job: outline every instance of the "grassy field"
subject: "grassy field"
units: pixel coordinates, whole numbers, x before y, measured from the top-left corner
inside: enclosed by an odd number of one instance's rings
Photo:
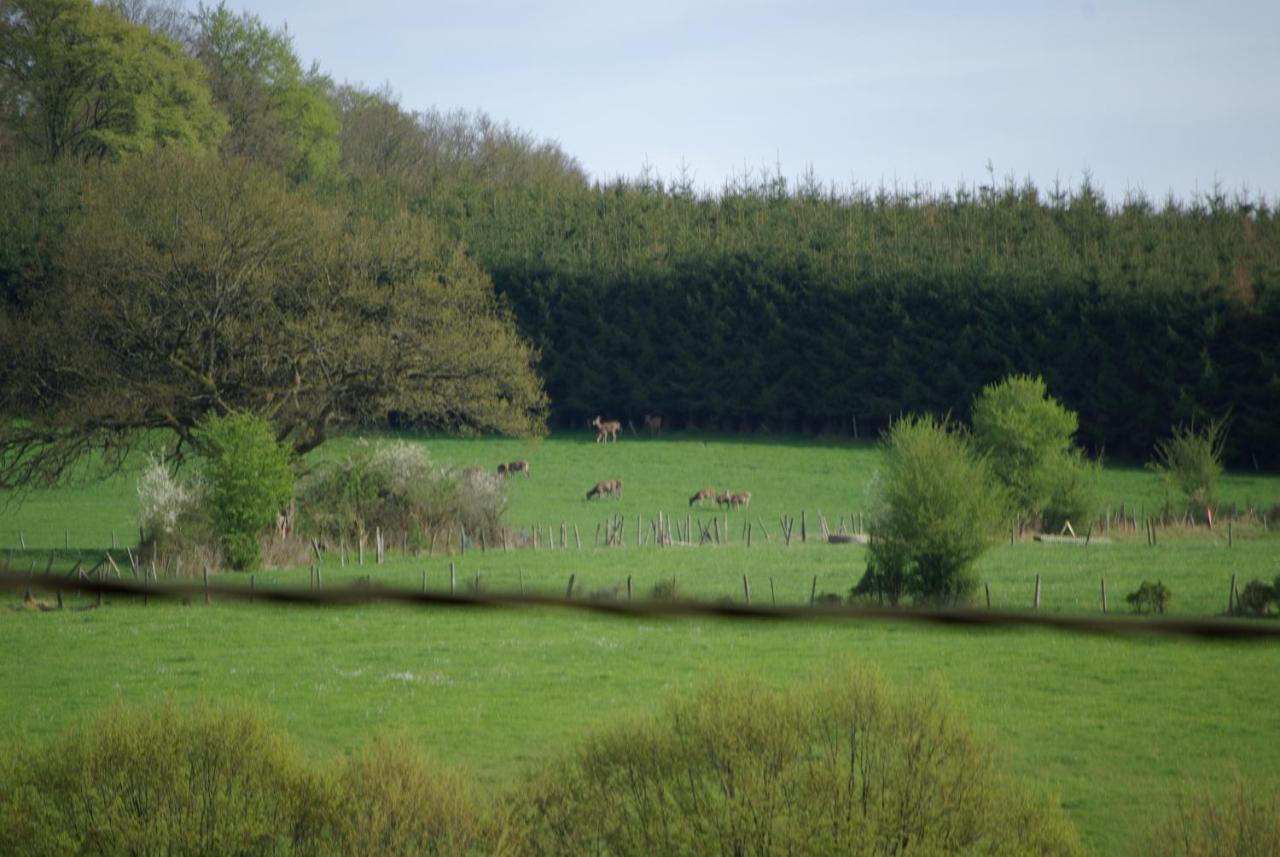
[[[975,631],[890,624],[624,620],[562,612],[452,611],[372,607],[323,609],[119,604],[101,610],[0,613],[0,719],[8,736],[44,736],[112,698],[143,699],[159,696],[255,699],[316,754],[341,751],[380,731],[406,730],[444,760],[464,766],[488,783],[505,784],[588,730],[628,711],[656,706],[672,690],[700,683],[719,670],[747,671],[773,682],[792,682],[846,658],[874,664],[898,684],[942,678],[969,721],[997,744],[1010,770],[1060,798],[1087,841],[1103,854],[1125,853],[1130,835],[1174,789],[1239,773],[1259,779],[1280,770],[1275,711],[1280,700],[1280,652],[1274,646],[1108,638],[1029,631]],[[479,570],[485,588],[526,586],[561,593],[571,573],[582,593],[619,586],[630,575],[639,594],[673,575],[686,594],[740,599],[744,573],[757,600],[774,591],[779,602],[806,602],[816,576],[818,591],[845,593],[863,571],[863,548],[816,543],[781,545],[777,516],[807,510],[812,531],[818,510],[834,525],[861,512],[878,455],[872,447],[839,443],[711,437],[629,438],[607,449],[581,434],[530,444],[493,440],[428,440],[434,458],[462,465],[526,458],[533,475],[512,480],[509,519],[516,527],[578,525],[585,549],[496,551],[392,559],[382,566],[325,564],[325,585],[339,586],[367,573],[386,583],[447,588],[450,562],[467,585]],[[1161,579],[1173,592],[1172,610],[1185,616],[1221,613],[1232,573],[1244,580],[1280,576],[1280,538],[1259,528],[1237,527],[1231,549],[1219,530],[1168,531],[1153,549],[1142,538],[1112,533],[1113,542],[1082,547],[1021,542],[993,547],[978,567],[996,606],[1029,607],[1035,575],[1042,575],[1044,610],[1080,612],[1097,610],[1099,579],[1105,576],[1114,606],[1143,579]],[[15,549],[15,563],[100,549],[136,530],[133,478],[124,475],[102,484],[44,494],[0,511],[0,550]],[[739,541],[745,512],[729,512],[731,543],[715,547],[637,547],[633,521],[661,510],[685,516],[688,496],[703,485],[752,491],[753,546]],[[1111,506],[1155,508],[1163,499],[1157,480],[1142,470],[1108,470],[1105,489]],[[1229,475],[1223,488],[1228,502],[1267,506],[1280,500],[1280,479]],[[611,512],[628,517],[626,548],[592,548],[595,526]],[[623,501],[586,502],[585,489],[605,477],[625,480]],[[257,585],[306,582],[303,569],[258,573]],[[341,454],[344,441],[325,448],[325,455]],[[762,544],[759,520],[773,536]]]

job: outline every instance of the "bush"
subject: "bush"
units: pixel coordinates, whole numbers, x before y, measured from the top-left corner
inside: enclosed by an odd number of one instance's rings
[[[1047,463],[1043,473],[1044,503],[1039,512],[1041,526],[1048,532],[1060,531],[1067,522],[1074,520],[1078,525],[1091,520],[1097,515],[1100,503],[1099,496],[1101,467],[1098,463],[1087,458],[1079,450],[1070,450],[1055,457]]]
[[[974,439],[978,449],[989,457],[994,474],[1008,490],[1010,502],[1024,520],[1040,519],[1044,527],[1057,528],[1073,516],[1079,523],[1091,517],[1096,509],[1097,467],[1089,465],[1072,441],[1078,425],[1077,415],[1048,395],[1044,381],[1038,376],[1012,375],[997,383],[986,386],[974,402],[972,412]]]
[[[1147,829],[1132,853],[1158,857],[1280,857],[1280,783],[1261,788],[1238,779],[1226,795],[1216,795],[1207,790],[1195,795],[1180,795],[1172,807]]]
[[[976,454],[961,428],[929,416],[903,418],[892,425],[886,438],[885,472],[873,481],[870,498],[872,513],[868,567],[887,580],[901,580],[901,590],[919,602],[954,602],[969,595],[976,584],[968,574],[973,562],[986,550],[1000,524],[1005,502],[985,459]]]
[[[1280,600],[1280,578],[1276,579],[1275,585],[1269,585],[1262,581],[1257,579],[1250,581],[1239,595],[1239,609],[1243,612],[1251,613],[1256,616],[1266,616],[1273,604]]]
[[[406,737],[382,737],[346,758],[331,774],[325,840],[336,854],[423,855],[450,855],[472,853],[493,853],[500,828],[492,815],[482,810],[483,802],[470,783],[457,774],[431,765],[416,744]]]
[[[387,542],[419,546],[429,539],[428,533],[464,528],[470,537],[476,540],[482,534],[493,544],[502,538],[501,516],[507,507],[504,480],[487,472],[466,471],[458,472],[433,465],[422,446],[401,442],[371,444],[362,441],[352,453],[339,460],[322,464],[299,485],[299,512],[302,529],[336,543],[341,539],[360,540],[380,530]]]
[[[1198,431],[1194,425],[1174,427],[1171,437],[1156,443],[1155,460],[1147,465],[1163,478],[1169,498],[1166,505],[1173,506],[1172,495],[1179,496],[1183,511],[1203,514],[1217,505],[1217,492],[1218,480],[1223,471],[1222,460],[1226,437],[1226,420],[1217,418]]]
[[[196,473],[183,479],[158,456],[150,456],[137,483],[139,502],[139,523],[144,536],[140,552],[149,554],[162,566],[169,557],[184,562],[193,574],[201,567],[219,567],[224,558],[209,514],[206,485]]]
[[[528,787],[521,818],[527,854],[884,854],[888,853],[1079,854],[1080,845],[1059,809],[1038,802],[997,774],[990,750],[958,723],[937,690],[890,694],[875,676],[849,669],[812,686],[780,691],[752,681],[723,681],[673,704],[657,716],[640,719],[590,738],[578,751],[548,766]]]
[[[1171,598],[1171,592],[1160,582],[1153,584],[1147,581],[1143,581],[1138,589],[1126,596],[1126,600],[1133,608],[1134,612],[1163,614]]]
[[[0,760],[0,853],[11,855],[76,854],[270,854],[314,852],[314,825],[308,807],[315,805],[316,791],[299,752],[252,711],[238,707],[182,707],[169,703],[144,709],[115,705],[44,747],[22,748]]]
[[[656,601],[671,600],[675,600],[681,597],[680,591],[677,580],[674,577],[670,579],[662,578],[655,582],[650,592],[650,598]]]
[[[237,412],[225,416],[211,415],[205,418],[194,432],[204,477],[208,483],[209,512],[228,561],[234,569],[244,569],[257,565],[261,555],[260,536],[273,523],[292,497],[294,485],[290,448],[277,442],[269,423],[260,417],[246,412]]]

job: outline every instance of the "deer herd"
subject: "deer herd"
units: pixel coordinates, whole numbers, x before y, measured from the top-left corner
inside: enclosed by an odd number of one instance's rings
[[[735,509],[749,509],[752,498],[751,492],[734,493],[728,490],[718,491],[714,488],[706,487],[697,491],[689,500],[689,506],[701,506],[712,500],[717,506]],[[599,481],[586,493],[586,500],[608,497],[621,500],[623,484],[619,478]],[[605,420],[597,415],[589,424],[597,430],[596,443],[612,441],[616,443],[623,424],[617,420]],[[496,470],[498,476],[507,477],[522,472],[527,478],[530,474],[529,461],[517,460],[498,464]],[[663,423],[662,417],[646,414],[644,418],[645,426],[651,433],[661,431]],[[462,471],[467,475],[482,473],[484,468],[475,466]]]

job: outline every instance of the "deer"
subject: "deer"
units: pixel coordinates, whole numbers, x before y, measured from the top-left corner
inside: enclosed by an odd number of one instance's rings
[[[508,473],[508,465],[505,463],[498,463],[496,470],[498,477],[505,477]]]
[[[744,492],[731,494],[728,499],[731,507],[736,509],[741,508],[749,509],[752,497],[751,492]]]
[[[599,481],[586,495],[586,499],[601,498],[607,495],[611,495],[615,499],[620,500],[622,495],[622,480],[616,479]]]
[[[523,473],[527,478],[530,474],[530,469],[528,461],[524,460],[515,460],[506,465],[506,471],[507,475],[513,475],[518,472]]]
[[[618,434],[622,427],[620,421],[613,420],[603,421],[600,416],[596,416],[592,422],[591,425],[597,428],[598,434],[596,440],[597,443],[604,442],[608,436],[612,436],[612,440],[616,443]]]
[[[657,433],[661,432],[663,425],[663,417],[660,415],[654,415],[644,414],[644,425],[651,435]]]
[[[730,491],[727,489],[713,497],[718,508],[721,507],[730,505],[732,501],[732,496]]]
[[[701,489],[689,499],[689,506],[691,507],[696,504],[701,505],[707,501],[716,499],[716,492],[714,488],[707,487]]]

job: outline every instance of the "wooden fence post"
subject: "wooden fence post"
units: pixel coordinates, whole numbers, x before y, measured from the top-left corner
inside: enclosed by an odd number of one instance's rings
[[[456,564],[452,561],[450,564],[450,595],[456,594]]]
[[[816,598],[816,592],[817,576],[815,575],[812,582],[811,591],[810,606],[814,605]],[[802,535],[803,533],[803,527],[802,529]]]
[[[627,598],[629,602],[633,600],[633,580],[631,575],[628,575],[626,582]]]
[[[1035,582],[1035,588],[1033,605],[1033,609],[1039,610],[1041,598],[1041,575],[1037,574]]]
[[[204,601],[206,605],[210,604],[211,602],[209,590],[208,571],[207,565],[203,570]]]
[[[1101,592],[1101,603],[1102,611],[1105,615],[1108,611],[1107,596],[1106,591],[1105,578],[1100,578]]]
[[[571,573],[569,580],[566,592],[566,599],[572,598],[576,575]]]
[[[750,589],[748,577],[745,573],[743,576],[743,582],[745,605],[749,607],[751,603]]]
[[[1229,592],[1228,607],[1228,614],[1233,614],[1237,612],[1239,607],[1237,592],[1237,576],[1233,574],[1231,580]]]
[[[770,586],[771,598],[772,606],[776,608],[776,593],[774,585],[774,581],[771,576],[769,579]]]
[[[985,594],[986,598],[986,608],[990,609],[991,605],[990,586],[988,581],[984,581]]]
[[[805,510],[802,509],[801,516],[801,542],[803,543],[807,541],[807,534],[806,515]]]

